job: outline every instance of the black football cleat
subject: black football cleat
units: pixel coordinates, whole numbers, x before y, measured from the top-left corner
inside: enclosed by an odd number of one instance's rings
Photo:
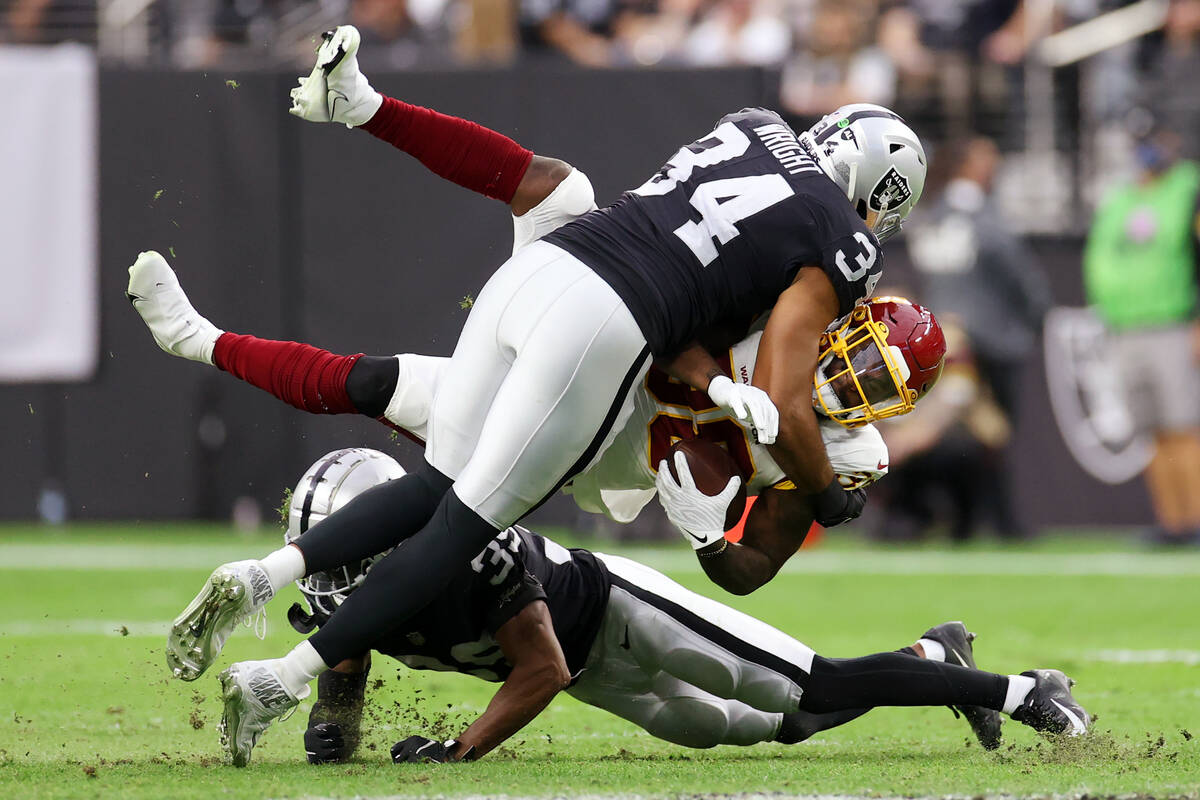
[[[969,632],[961,621],[953,621],[941,624],[930,629],[921,637],[940,643],[945,650],[945,659],[948,663],[973,669],[977,669],[973,654],[972,642],[976,638],[976,634]],[[967,706],[950,706],[956,717],[961,713],[966,719],[981,745],[985,750],[995,750],[1001,744],[1001,732],[1002,716],[998,711],[978,706]]]
[[[1091,717],[1074,698],[1070,691],[1075,682],[1059,670],[1042,669],[1023,672],[1023,676],[1034,678],[1035,684],[1019,708],[1011,714],[1012,719],[1027,725],[1040,732],[1076,736],[1087,733]]]

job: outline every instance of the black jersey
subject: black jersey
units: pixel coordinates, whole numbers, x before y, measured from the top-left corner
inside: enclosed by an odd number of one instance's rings
[[[777,113],[765,109],[747,109],[723,118],[711,134],[679,150],[655,176],[611,205],[586,215],[546,235],[543,239],[571,253],[603,277],[624,300],[656,355],[671,355],[713,324],[750,318],[772,307],[802,266],[819,266],[827,273],[837,293],[841,315],[873,290],[883,268],[877,242],[839,188],[815,164]]]
[[[572,675],[582,670],[606,609],[610,582],[608,572],[590,551],[565,548],[517,525],[500,533],[428,606],[376,643],[374,650],[396,658],[412,668],[462,672],[496,682],[507,678],[511,669],[494,637],[495,631],[527,605],[541,598],[547,602],[556,633]]]

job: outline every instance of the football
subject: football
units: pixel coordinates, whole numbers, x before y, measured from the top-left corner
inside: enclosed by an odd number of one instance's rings
[[[725,530],[730,530],[739,522],[745,510],[747,495],[745,483],[747,476],[743,474],[728,451],[716,444],[702,439],[684,439],[675,443],[669,450],[667,461],[672,476],[678,481],[673,455],[678,452],[684,452],[692,476],[698,489],[709,496],[717,495],[725,488],[730,478],[736,475],[742,478],[742,483],[730,503],[725,520]]]

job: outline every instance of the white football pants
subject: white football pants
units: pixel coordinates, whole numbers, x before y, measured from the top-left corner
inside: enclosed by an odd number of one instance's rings
[[[430,413],[426,460],[454,481],[454,491],[461,501],[500,530],[517,521],[601,455],[633,410],[629,391],[641,381],[650,363],[649,348],[634,318],[610,286],[577,258],[541,240],[522,249],[496,271],[479,294],[434,396]]]
[[[706,748],[721,744],[747,745],[772,740],[778,733],[783,713],[798,710],[804,677],[811,669],[814,652],[805,645],[762,622],[688,590],[654,570],[621,557],[597,553],[614,578],[604,619],[583,673],[568,693],[580,700],[627,719],[661,739],[689,747]]]

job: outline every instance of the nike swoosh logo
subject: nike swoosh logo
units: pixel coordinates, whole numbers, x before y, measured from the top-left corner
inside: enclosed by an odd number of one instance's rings
[[[700,536],[698,536],[685,529],[683,529],[686,534],[698,542],[705,543],[706,539]]]
[[[1051,702],[1070,720],[1072,729],[1072,734],[1075,735],[1086,733],[1087,729],[1087,725],[1078,715],[1068,708],[1064,706],[1055,699],[1051,698]]]
[[[335,114],[336,104],[338,100],[342,100],[344,102],[348,102],[348,97],[339,91],[335,90],[328,90],[327,95],[327,100],[331,122]]]
[[[954,648],[950,648],[950,651],[958,661],[961,666],[970,668],[968,663],[958,651]]]
[[[877,465],[877,470],[881,470],[880,471],[888,469],[889,464],[882,461],[879,461]]]
[[[343,45],[339,45],[338,49],[333,58],[322,67],[324,73],[327,75],[341,63],[346,54],[346,51]]]

